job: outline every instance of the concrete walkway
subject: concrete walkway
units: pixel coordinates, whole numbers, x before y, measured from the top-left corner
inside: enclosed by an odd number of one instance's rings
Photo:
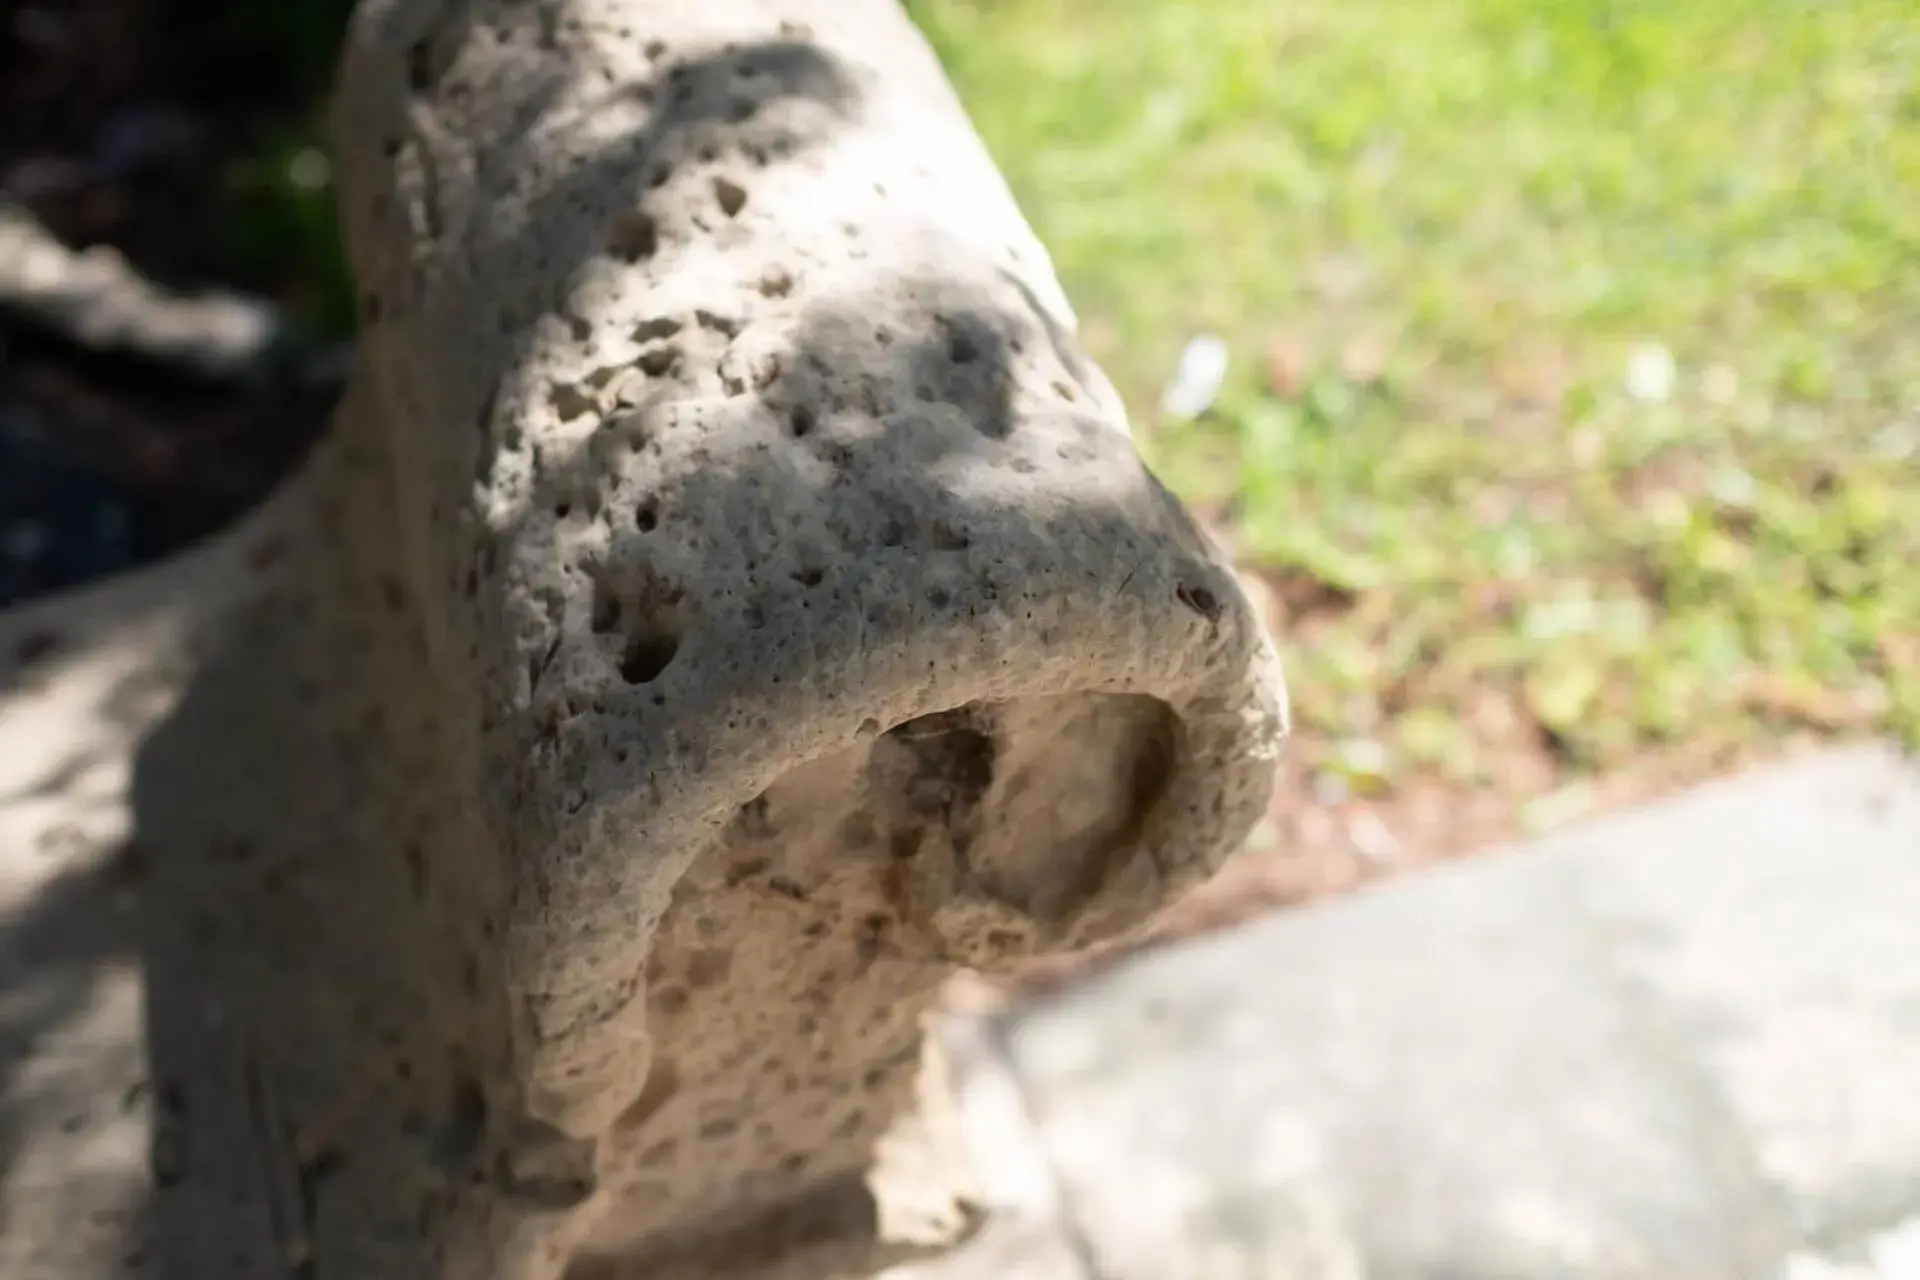
[[[1920,775],[1886,751],[1860,748],[1776,768],[1510,852],[1478,858],[1149,955],[992,1021],[987,1032],[1030,1120],[999,1152],[1030,1142],[1053,1173],[1051,1227],[1074,1238],[1064,1273],[1133,1276],[1845,1278],[1920,1278]],[[142,972],[128,933],[140,890],[138,852],[127,853],[126,771],[134,748],[192,665],[194,632],[236,597],[261,532],[253,529],[153,575],[0,620],[0,1275],[16,1280],[158,1275],[156,1233],[184,1229],[254,1231],[214,1198],[195,1229],[154,1210],[156,1181],[176,1207],[194,1199],[169,1173],[176,1144],[196,1141],[193,1123],[149,1077]],[[290,1274],[257,1239],[234,1276]],[[273,1169],[238,1178],[272,1200]],[[208,1044],[223,1036],[220,1009],[203,1010]]]
[[[1920,1277],[1920,775],[1888,752],[1862,748],[1763,771],[1510,852],[1485,856],[1146,955],[975,1030],[980,1070],[1015,1085],[1025,1119],[991,1114],[991,1089],[969,1121],[996,1134],[1009,1208],[1079,1243],[1087,1262],[1042,1274],[1136,1277],[1567,1277],[1717,1280]],[[1018,1169],[1052,1171],[1021,1184]]]

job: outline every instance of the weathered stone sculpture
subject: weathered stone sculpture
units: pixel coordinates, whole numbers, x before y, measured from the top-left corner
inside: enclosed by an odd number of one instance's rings
[[[1137,459],[1112,389],[1084,357],[1049,266],[924,45],[891,1],[367,0],[350,31],[336,115],[338,173],[365,318],[360,359],[333,435],[254,540],[275,584],[145,752],[135,793],[163,901],[228,906],[156,911],[151,964],[188,975],[149,994],[158,1019],[172,991],[218,992],[228,1056],[191,1037],[155,1051],[189,1063],[196,1189],[237,1222],[267,1212],[280,1252],[317,1280],[544,1280],[626,1255],[640,1274],[710,1273],[747,1230],[863,1177],[879,1139],[909,1112],[922,1008],[947,973],[1088,941],[1135,923],[1220,863],[1262,808],[1285,723],[1274,655],[1229,568]],[[204,1242],[174,1240],[181,1264],[251,1275]]]

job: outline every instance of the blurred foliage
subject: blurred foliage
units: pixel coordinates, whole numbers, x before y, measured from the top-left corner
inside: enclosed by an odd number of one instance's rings
[[[352,0],[229,0],[216,11],[216,43],[245,52],[287,85],[286,99],[302,105],[291,118],[261,120],[254,146],[230,165],[217,195],[223,246],[234,274],[242,279],[283,280],[281,300],[301,322],[328,337],[351,333],[355,315],[351,276],[339,242],[325,132],[326,100]]]
[[[1329,767],[1390,781],[1405,769],[1482,779],[1493,747],[1466,708],[1496,690],[1529,717],[1569,769],[1601,769],[1673,743],[1722,762],[1787,733],[1920,732],[1920,18],[1910,0],[1563,0],[914,0],[908,7],[935,45],[1077,300],[1087,340],[1136,408],[1145,450],[1174,487],[1226,527],[1248,564],[1294,605],[1282,633],[1302,725],[1332,742]],[[299,255],[317,314],[343,328],[352,318],[322,190],[298,180],[313,121],[235,173],[248,252]],[[1237,366],[1223,399],[1197,424],[1158,423],[1147,411],[1185,341],[1202,331],[1230,341]],[[329,64],[344,2],[237,6],[304,77]]]

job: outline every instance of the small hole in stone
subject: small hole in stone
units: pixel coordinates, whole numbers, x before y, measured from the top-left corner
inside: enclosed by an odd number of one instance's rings
[[[734,99],[729,108],[729,119],[735,123],[744,123],[754,115],[758,108],[758,103],[755,99],[741,97]]]
[[[771,298],[788,296],[793,286],[793,277],[786,269],[779,267],[770,267],[760,277],[757,287],[762,296]]]
[[[400,139],[396,137],[389,137],[383,141],[382,152],[385,157],[390,159],[397,156],[402,146]]]
[[[446,1112],[430,1144],[429,1154],[439,1171],[450,1176],[459,1176],[469,1172],[484,1140],[488,1113],[487,1099],[481,1084],[470,1076],[456,1080],[446,1104]]]
[[[670,337],[679,332],[682,327],[682,321],[672,316],[659,316],[642,322],[633,329],[632,337],[635,341],[643,343]]]
[[[973,339],[968,335],[957,333],[951,336],[949,347],[949,356],[954,363],[961,364],[970,363],[979,356],[979,348]]]
[[[1190,609],[1211,621],[1217,620],[1222,612],[1220,604],[1212,592],[1208,588],[1182,585],[1176,589],[1176,595],[1180,602]]]
[[[671,176],[673,170],[667,165],[660,165],[653,169],[648,178],[648,187],[656,189],[664,186]]]
[[[625,211],[615,217],[610,225],[608,243],[614,253],[629,263],[642,261],[654,255],[658,248],[658,229],[656,220],[643,211],[635,209]]]
[[[637,634],[628,639],[618,667],[621,675],[629,685],[640,685],[652,682],[664,672],[678,653],[678,636],[662,631]]]
[[[713,184],[713,190],[716,201],[724,214],[729,217],[736,217],[743,209],[747,201],[747,193],[744,187],[725,178],[715,178]]]
[[[792,576],[795,581],[808,588],[817,587],[823,580],[824,574],[821,569],[809,567],[796,572]]]
[[[409,891],[415,902],[424,902],[428,896],[430,885],[428,867],[425,853],[418,844],[410,843],[403,848],[403,857],[406,868]]]
[[[571,509],[571,503],[564,501],[555,504],[553,510],[554,514],[557,519],[565,519],[570,515]]]
[[[608,634],[618,628],[622,612],[622,607],[618,597],[603,589],[596,595],[590,621],[592,631],[597,634]]]
[[[654,39],[647,42],[644,48],[644,54],[651,61],[658,61],[666,54],[667,46],[663,40]]]
[[[816,424],[814,412],[809,406],[797,405],[790,410],[789,422],[792,435],[798,439],[810,434]]]
[[[639,368],[647,375],[653,377],[660,377],[671,371],[679,361],[681,353],[678,347],[668,345],[650,349],[641,353],[637,362]]]
[[[415,92],[422,92],[429,88],[432,82],[430,45],[425,38],[413,43],[406,52],[408,85]]]
[[[658,527],[659,517],[656,503],[651,499],[641,504],[636,513],[636,525],[640,532],[647,533],[654,531]]]

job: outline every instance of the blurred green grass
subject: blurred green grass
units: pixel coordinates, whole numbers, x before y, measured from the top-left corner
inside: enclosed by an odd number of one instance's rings
[[[911,6],[1058,265],[1092,347],[1127,395],[1150,460],[1182,495],[1220,521],[1247,564],[1295,606],[1281,634],[1300,721],[1310,734],[1374,741],[1376,768],[1484,778],[1492,746],[1460,711],[1471,693],[1504,689],[1575,774],[1674,749],[1723,765],[1792,733],[1920,735],[1920,15],[1909,0],[1287,0],[919,0]],[[1228,340],[1236,368],[1215,411],[1190,425],[1155,421],[1159,385],[1198,332]]]

